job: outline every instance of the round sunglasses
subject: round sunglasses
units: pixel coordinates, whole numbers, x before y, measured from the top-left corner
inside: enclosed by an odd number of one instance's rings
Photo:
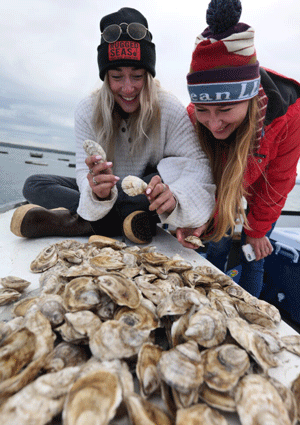
[[[134,40],[138,41],[144,39],[148,32],[151,40],[152,36],[148,29],[143,25],[139,23],[129,23],[131,24],[123,23],[119,24],[121,25],[115,24],[110,25],[100,34],[107,43],[113,43],[117,41],[120,37],[123,32],[123,30],[121,26],[126,25],[126,31],[129,36]]]

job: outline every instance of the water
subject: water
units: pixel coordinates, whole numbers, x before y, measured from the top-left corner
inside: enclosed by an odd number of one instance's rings
[[[70,177],[75,177],[75,168],[69,167],[69,164],[75,164],[75,156],[67,152],[63,153],[43,151],[38,151],[34,148],[22,149],[11,146],[7,147],[0,144],[0,152],[8,152],[7,154],[0,153],[0,212],[5,204],[15,204],[24,201],[22,190],[23,185],[27,177],[34,174],[52,174]],[[285,205],[284,210],[296,211],[300,211],[300,179],[289,195]],[[35,158],[30,156],[30,153],[43,153],[43,158]],[[25,161],[32,161],[38,163],[45,163],[49,165],[42,165],[26,164]]]
[[[28,176],[35,174],[52,174],[70,177],[75,177],[75,168],[69,166],[69,164],[75,164],[75,156],[67,152],[62,153],[37,150],[35,148],[23,149],[4,146],[0,144],[0,211],[6,210],[5,205],[12,205],[24,201],[22,193],[23,184]],[[31,157],[29,153],[42,154],[43,158]],[[48,165],[27,164],[25,161],[31,161],[35,163],[46,164]]]

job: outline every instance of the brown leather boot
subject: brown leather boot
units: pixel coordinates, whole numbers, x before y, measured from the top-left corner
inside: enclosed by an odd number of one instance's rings
[[[126,217],[123,223],[123,230],[126,237],[131,241],[135,243],[140,244],[151,243],[152,237],[155,233],[156,225],[152,225],[149,214],[144,211],[134,211]]]
[[[76,214],[72,214],[68,209],[63,208],[51,209],[49,210],[40,206],[32,204],[26,204],[16,209],[12,217],[10,227],[11,232],[17,236],[29,238],[36,238],[48,236],[77,236],[90,235],[94,234],[93,230],[89,222],[83,219]]]

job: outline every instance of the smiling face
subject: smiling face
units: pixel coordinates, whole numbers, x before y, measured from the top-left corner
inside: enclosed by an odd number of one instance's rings
[[[130,114],[136,111],[140,104],[140,94],[143,87],[145,83],[147,73],[145,69],[137,69],[133,67],[119,67],[119,68],[108,70],[108,79],[109,85],[114,97],[115,102],[121,107],[124,112]]]
[[[244,120],[247,114],[249,104],[248,100],[236,104],[220,105],[215,106],[203,104],[195,104],[195,114],[198,121],[207,128],[208,128],[216,139],[226,140],[241,124]]]

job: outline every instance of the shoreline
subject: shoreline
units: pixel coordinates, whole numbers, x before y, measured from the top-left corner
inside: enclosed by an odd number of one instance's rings
[[[22,149],[38,151],[55,153],[62,154],[71,155],[75,156],[75,152],[62,150],[47,148],[31,146],[27,145],[23,145],[6,142],[0,142],[0,147],[7,147],[11,148]]]

